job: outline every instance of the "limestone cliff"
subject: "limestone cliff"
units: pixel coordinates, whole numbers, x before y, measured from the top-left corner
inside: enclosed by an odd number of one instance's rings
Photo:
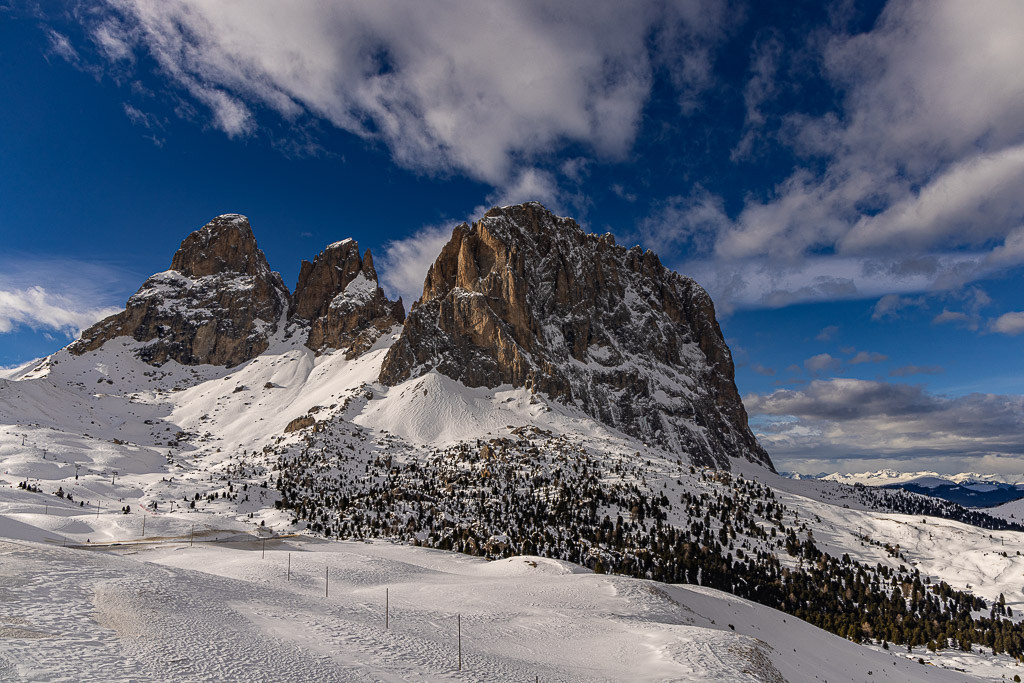
[[[383,334],[403,322],[405,315],[401,298],[396,302],[389,301],[380,287],[370,251],[360,257],[358,244],[350,238],[329,246],[314,258],[313,262],[303,261],[296,288],[291,316],[293,320],[304,321],[310,325],[306,345],[314,351],[321,352],[327,349],[346,349],[346,357],[353,358],[362,354]]]
[[[711,297],[695,282],[664,267],[653,252],[616,245],[612,235],[588,235],[570,219],[555,216],[538,203],[491,209],[478,223],[459,225],[426,276],[422,298],[410,311],[402,334],[385,359],[379,380],[391,386],[434,369],[469,386],[511,385],[530,389],[580,409],[604,423],[654,444],[688,455],[699,464],[729,469],[731,458],[740,457],[772,467],[770,459],[751,432],[735,383],[732,359],[717,322]]]

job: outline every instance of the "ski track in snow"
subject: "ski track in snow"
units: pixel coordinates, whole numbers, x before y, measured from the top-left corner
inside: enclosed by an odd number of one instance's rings
[[[123,546],[113,553],[0,540],[0,623],[26,632],[0,632],[0,670],[8,680],[87,681],[421,681],[444,680],[483,681],[697,681],[864,680],[868,670],[872,680],[970,680],[963,676],[873,651],[825,633],[785,615],[717,591],[594,574],[570,564],[541,558],[517,557],[491,562],[454,554],[385,543],[276,541],[263,558],[259,543],[189,547],[185,544]],[[457,614],[462,614],[463,671],[457,671]],[[390,592],[390,628],[384,629],[384,588]],[[324,567],[331,569],[330,596],[324,597]],[[791,648],[810,652],[790,657]],[[292,576],[286,580],[289,552]]]

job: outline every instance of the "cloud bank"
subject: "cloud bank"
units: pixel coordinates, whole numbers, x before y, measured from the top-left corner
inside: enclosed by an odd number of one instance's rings
[[[231,137],[244,137],[256,129],[261,110],[270,110],[290,122],[313,116],[362,138],[386,145],[397,164],[420,171],[461,173],[498,187],[515,183],[525,168],[570,144],[581,144],[601,158],[620,159],[631,149],[657,68],[666,68],[684,100],[707,85],[711,72],[710,52],[726,19],[725,4],[716,0],[627,4],[610,1],[578,0],[480,4],[440,0],[410,3],[395,0],[335,2],[256,0],[244,3],[213,3],[197,0],[170,3],[159,0],[107,0],[104,11],[88,25],[93,43],[111,64],[125,65],[141,54],[150,55],[169,82],[206,108],[212,124]],[[53,50],[68,52],[64,44],[55,39]]]
[[[764,395],[754,393],[743,398],[757,436],[783,469],[792,468],[810,472],[826,468],[878,468],[881,462],[903,469],[919,468],[930,460],[943,463],[947,471],[961,471],[980,466],[994,467],[994,471],[1007,471],[1024,463],[1024,396],[975,394],[952,398],[929,393],[920,386],[843,378],[813,381],[802,390],[780,390]],[[932,368],[906,368],[904,373],[936,371]]]

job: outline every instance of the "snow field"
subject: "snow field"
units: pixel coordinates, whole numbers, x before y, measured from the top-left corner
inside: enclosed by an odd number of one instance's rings
[[[127,681],[132,680],[200,681],[359,680],[573,681],[972,680],[963,676],[860,647],[777,612],[716,591],[593,574],[567,563],[532,557],[516,557],[493,562],[442,552],[385,543],[326,542],[297,539],[270,541],[264,558],[259,542],[189,546],[185,543],[121,546],[115,554],[18,541],[0,541],[0,575],[5,577],[4,599],[0,606],[0,662],[9,680]],[[462,619],[463,671],[458,671],[457,615]],[[0,534],[18,533],[6,516],[0,518]],[[390,602],[389,629],[384,628],[385,588]],[[330,572],[329,596],[324,595],[327,568]],[[290,553],[291,581],[286,580]]]

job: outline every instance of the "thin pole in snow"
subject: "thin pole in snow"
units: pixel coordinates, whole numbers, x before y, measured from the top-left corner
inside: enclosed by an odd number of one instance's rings
[[[262,554],[261,559],[265,559],[265,552],[266,538],[262,538]]]
[[[101,503],[97,502],[97,506],[96,515],[97,519],[98,519],[100,511],[100,504]]]
[[[143,539],[145,535],[145,529],[146,519],[144,515],[143,517],[142,530],[142,535]]]
[[[462,669],[462,659],[461,636],[461,614],[459,614],[457,618],[458,620],[458,670],[461,671]]]
[[[288,565],[287,576],[287,580],[290,581],[290,551],[288,554]]]
[[[329,567],[325,567],[325,597],[328,597],[329,593]]]
[[[385,629],[387,630],[389,627],[389,590],[390,589],[386,588],[386,592],[385,615]]]
[[[193,545],[194,537],[194,531],[195,525],[193,522],[192,528],[190,534],[190,547],[194,546]]]

